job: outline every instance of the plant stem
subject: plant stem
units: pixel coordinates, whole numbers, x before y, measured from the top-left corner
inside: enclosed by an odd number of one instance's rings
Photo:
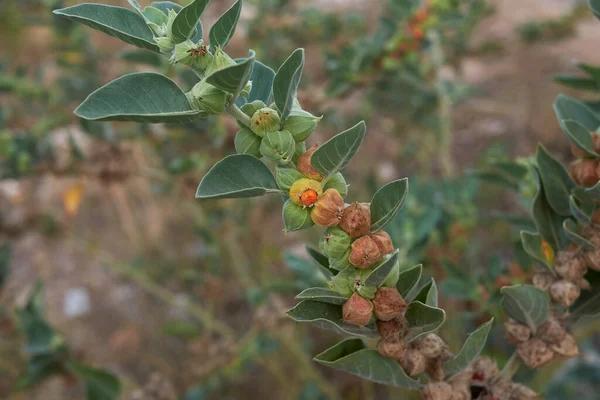
[[[251,125],[251,120],[249,116],[247,115],[232,101],[227,109],[227,112],[231,115],[238,121],[244,125],[249,128]]]
[[[517,372],[521,365],[521,361],[519,357],[517,352],[515,351],[511,356],[505,365],[501,372],[501,375],[508,379],[512,379],[512,378]]]
[[[444,54],[439,34],[436,30],[429,33],[432,47],[432,58],[436,72],[436,88],[438,104],[438,112],[440,143],[439,156],[442,173],[445,178],[452,178],[455,174],[455,168],[452,153],[453,126],[452,109],[453,103],[451,98],[446,89],[442,73],[442,69],[444,66]]]

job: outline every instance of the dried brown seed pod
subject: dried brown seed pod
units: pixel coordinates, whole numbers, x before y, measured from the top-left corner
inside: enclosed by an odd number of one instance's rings
[[[553,351],[563,359],[567,359],[579,356],[580,355],[578,346],[575,339],[572,335],[567,333],[562,340],[558,343],[550,346]]]
[[[471,389],[469,384],[452,384],[452,392],[453,390],[452,400],[471,400],[472,398]]]
[[[371,224],[370,207],[369,203],[361,203],[355,202],[345,208],[339,226],[344,231],[349,234],[351,238],[356,238],[368,234],[370,231]]]
[[[405,353],[403,358],[400,363],[405,372],[410,376],[415,376],[420,374],[424,372],[426,368],[427,360],[423,354],[422,355],[420,351],[413,347],[410,347]]]
[[[442,381],[445,377],[445,373],[443,367],[445,361],[439,357],[434,359],[427,359],[426,367],[426,371],[428,375],[437,381]]]
[[[453,395],[452,392],[452,386],[445,382],[432,382],[424,386],[420,393],[421,400],[452,400]]]
[[[382,259],[382,255],[374,241],[368,236],[364,236],[354,241],[351,246],[351,252],[349,258],[349,262],[357,268],[368,268],[377,262]]]
[[[563,340],[567,334],[566,330],[564,328],[558,320],[552,318],[545,321],[538,327],[536,336],[543,341],[548,345],[557,344],[563,341]]]
[[[553,268],[558,275],[563,278],[575,282],[582,278],[587,273],[587,267],[584,259],[574,252],[566,251],[560,251],[557,256]]]
[[[582,150],[581,150],[576,146],[572,143],[570,145],[571,152],[574,157],[579,158],[584,158],[586,157],[586,153]]]
[[[544,291],[548,291],[551,285],[556,281],[556,277],[550,273],[545,271],[537,271],[532,278],[532,282],[535,287]]]
[[[591,290],[591,286],[590,282],[586,279],[585,278],[581,278],[575,282],[580,288],[582,290]]]
[[[374,312],[377,319],[387,321],[401,317],[408,306],[406,302],[395,287],[380,287],[377,291],[373,300]]]
[[[539,395],[534,391],[528,387],[524,385],[517,383],[512,382],[509,386],[509,390],[510,394],[509,400],[534,400],[539,398]]]
[[[338,225],[342,217],[344,206],[344,200],[337,190],[333,189],[327,189],[318,199],[314,204],[311,211],[311,219],[317,225],[329,227]]]
[[[589,250],[585,253],[584,258],[586,262],[588,268],[589,268],[596,271],[600,271],[600,249],[595,249],[597,250]]]
[[[519,355],[522,360],[528,367],[533,369],[542,367],[553,359],[554,353],[542,340],[535,338],[527,342],[519,344],[517,350]]]
[[[343,306],[343,321],[352,324],[360,326],[364,326],[368,324],[371,318],[373,310],[373,305],[371,301],[362,297],[358,293],[354,293]]]
[[[440,356],[447,348],[445,343],[436,333],[430,333],[420,338],[415,342],[415,346],[425,357],[430,358],[436,358]]]
[[[490,399],[504,399],[508,400],[510,395],[511,385],[511,381],[507,379],[503,378],[495,378],[490,384],[489,390],[491,395]]]
[[[561,280],[552,284],[550,288],[550,293],[552,300],[564,307],[569,307],[580,297],[581,289],[576,284],[570,281],[565,280]]]
[[[378,320],[376,323],[377,328],[380,335],[383,340],[398,340],[403,338],[408,332],[408,322],[404,316],[402,316],[386,321]]]
[[[298,158],[297,167],[300,172],[307,177],[314,180],[321,181],[324,177],[323,175],[312,167],[311,160],[312,155],[318,148],[320,144],[315,144]]]
[[[494,377],[498,376],[500,372],[496,363],[487,357],[479,357],[473,362],[472,367],[473,371],[473,375],[477,374],[483,378],[479,380],[487,380]]]
[[[531,337],[532,331],[526,326],[518,323],[514,321],[509,321],[504,324],[506,332],[506,337],[508,342],[516,346],[520,343],[528,341]]]
[[[600,164],[597,160],[587,159],[577,160],[571,164],[571,175],[573,179],[577,184],[582,185],[588,187],[592,187],[598,182],[598,178],[597,169]]]
[[[382,340],[384,339],[378,341],[377,348],[378,352],[383,356],[387,358],[391,358],[396,360],[400,362],[403,358],[405,354],[407,349],[407,345],[404,341],[400,340]]]
[[[394,252],[394,247],[391,238],[387,232],[381,231],[377,231],[379,232],[369,234],[369,236],[376,244],[380,251],[382,255],[390,254]]]

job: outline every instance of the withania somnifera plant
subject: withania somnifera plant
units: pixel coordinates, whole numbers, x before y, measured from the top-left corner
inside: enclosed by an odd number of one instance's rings
[[[328,287],[309,288],[296,297],[301,301],[287,313],[294,320],[309,323],[350,337],[315,357],[315,362],[380,383],[419,390],[423,399],[440,400],[485,399],[538,399],[538,394],[511,379],[521,362],[535,369],[556,358],[568,358],[578,355],[577,345],[568,330],[576,321],[599,313],[597,295],[579,297],[581,291],[599,288],[589,277],[588,267],[597,271],[600,234],[595,224],[594,210],[600,191],[590,177],[590,159],[597,166],[599,155],[589,132],[598,130],[600,120],[584,104],[565,97],[557,99],[556,110],[562,125],[584,160],[574,167],[575,180],[541,147],[533,170],[540,188],[533,205],[533,216],[539,233],[522,233],[525,250],[546,268],[535,275],[533,285],[521,285],[503,288],[503,307],[512,320],[506,323],[508,340],[518,349],[502,371],[488,358],[479,357],[491,328],[492,320],[475,330],[455,356],[436,333],[447,317],[439,306],[436,281],[421,282],[422,266],[400,271],[399,254],[384,228],[399,212],[409,187],[406,178],[390,182],[377,191],[369,203],[347,200],[347,184],[341,172],[358,150],[366,135],[366,125],[362,121],[320,145],[305,145],[321,119],[302,109],[296,97],[304,65],[304,50],[295,50],[276,72],[256,60],[252,50],[246,58],[234,60],[224,51],[235,32],[243,1],[239,0],[224,13],[204,38],[201,17],[209,0],[194,0],[185,7],[163,0],[143,9],[136,0],[128,0],[133,9],[97,4],[81,4],[54,12],[137,46],[167,56],[171,63],[188,65],[198,76],[198,83],[186,93],[167,77],[156,73],[136,73],[123,76],[92,93],[74,112],[84,119],[102,121],[111,120],[159,123],[182,123],[219,114],[231,114],[241,127],[234,140],[237,153],[223,158],[203,177],[196,194],[197,199],[244,198],[274,194],[282,197],[283,226],[287,233],[318,225],[324,228],[318,251],[308,248],[308,252],[328,279]],[[378,341],[371,349],[363,339]],[[274,165],[275,176],[267,165]]]

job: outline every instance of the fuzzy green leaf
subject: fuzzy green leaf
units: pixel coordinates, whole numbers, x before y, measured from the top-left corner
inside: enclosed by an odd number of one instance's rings
[[[552,77],[555,82],[567,87],[580,90],[585,90],[597,92],[600,88],[597,81],[586,77],[582,77],[568,74],[559,74]]]
[[[569,216],[570,212],[569,201],[570,191],[575,185],[568,173],[561,164],[548,153],[542,145],[539,145],[536,156],[537,164],[546,198],[552,208],[558,215],[565,216]]]
[[[432,277],[429,283],[422,287],[418,294],[415,296],[413,301],[418,301],[430,306],[434,307],[438,307],[438,291],[437,286],[434,279]]]
[[[590,250],[597,249],[597,246],[592,243],[578,233],[579,231],[576,223],[571,219],[566,219],[563,223],[563,228],[565,232],[569,239],[579,246],[584,250]]]
[[[275,74],[275,72],[269,67],[259,61],[255,61],[253,70],[250,79],[252,82],[252,89],[248,98],[249,102],[260,100],[267,104],[270,102]]]
[[[473,332],[468,337],[459,353],[455,357],[444,364],[444,371],[447,376],[452,376],[462,371],[470,365],[473,360],[479,356],[486,342],[494,320],[492,319],[479,327]]]
[[[117,377],[105,370],[91,367],[86,365],[70,361],[68,364],[69,369],[72,371],[84,381],[86,392],[87,400],[117,400],[121,392],[121,385]]]
[[[561,120],[559,124],[569,139],[576,147],[584,152],[587,156],[600,157],[595,151],[594,144],[594,140],[589,130],[579,122],[575,120]]]
[[[211,46],[218,46],[224,49],[227,45],[233,36],[241,13],[242,5],[242,0],[238,0],[235,4],[222,15],[211,28],[209,35]]]
[[[389,258],[376,268],[365,278],[364,283],[365,286],[374,287],[379,287],[383,284],[397,262],[399,250],[396,249],[395,251]]]
[[[282,218],[284,222],[285,229],[284,230],[286,233],[300,230],[308,228],[314,225],[314,223],[311,218],[311,212],[310,208],[300,206],[294,203],[288,199],[285,203],[283,207],[282,214]]]
[[[274,176],[265,164],[254,156],[242,154],[237,154],[226,157],[213,166],[201,181],[196,193],[196,198],[203,199],[236,198],[256,197],[264,195],[268,193],[276,193],[280,192],[277,186]]]
[[[289,317],[298,322],[305,322],[318,327],[336,332],[340,334],[344,334],[361,337],[368,339],[376,339],[379,335],[374,325],[369,325],[362,327],[346,323],[342,318],[342,306],[310,300],[303,300],[286,313]]]
[[[368,349],[360,339],[346,339],[313,358],[318,364],[349,373],[374,382],[389,386],[400,387],[417,390],[423,386],[420,382],[408,377],[397,361],[381,356],[376,350]]]
[[[515,286],[504,287],[501,289],[502,299],[502,305],[505,311],[509,316],[517,321],[526,325],[535,333],[537,326],[548,318],[549,308],[549,296],[542,290],[530,285],[513,285]]]
[[[327,303],[338,305],[344,305],[348,299],[347,298],[332,290],[325,288],[320,288],[310,288],[306,289],[297,295],[295,299],[306,300],[310,300]]]
[[[600,182],[594,186],[590,188],[586,188],[585,191],[586,194],[590,196],[593,200],[600,200]]]
[[[396,287],[398,291],[402,296],[405,300],[410,301],[410,294],[413,288],[417,287],[422,275],[422,265],[420,264],[405,271],[401,271],[399,277]]]
[[[590,132],[595,131],[600,125],[600,120],[589,107],[580,101],[570,97],[560,94],[557,97],[554,103],[554,110],[557,115],[559,122],[566,120],[571,120],[579,122],[582,125]]]
[[[599,19],[600,19],[600,0],[588,0],[589,5],[594,15]]]
[[[109,83],[90,94],[74,112],[78,116],[86,120],[101,121],[113,120],[158,123],[186,123],[203,116],[200,111],[192,109],[184,92],[170,79],[160,74],[154,73],[133,73],[121,77]]]
[[[569,205],[572,216],[579,222],[583,224],[588,224],[591,222],[593,213],[595,208],[595,204],[589,197],[585,191],[583,191],[586,198],[586,202],[579,202],[575,191],[569,198]],[[581,195],[578,196],[581,197]]]
[[[353,127],[333,137],[318,148],[311,156],[311,164],[315,169],[328,177],[330,177],[342,170],[357,152],[364,139],[366,131],[366,126],[363,120]]]
[[[81,23],[119,39],[126,43],[149,50],[160,52],[158,45],[154,41],[153,34],[143,18],[135,12],[127,8],[98,4],[93,4],[85,3],[66,8],[52,11],[54,14],[63,16],[77,22]]]
[[[207,82],[220,89],[232,94],[235,101],[245,87],[249,80],[253,69],[255,55],[254,51],[250,50],[250,54],[248,58],[244,59],[237,64],[229,67],[224,68],[215,72],[206,78]]]
[[[408,178],[405,178],[388,183],[377,191],[374,196],[371,203],[371,219],[372,223],[370,231],[375,232],[384,228],[387,223],[393,220],[402,207],[408,192]]]
[[[445,321],[445,311],[442,309],[424,304],[418,301],[413,301],[410,304],[405,314],[405,316],[409,324],[409,332],[407,342],[410,342],[424,335],[437,331],[442,326]]]
[[[537,229],[544,239],[545,241],[549,243],[555,252],[558,252],[562,247],[563,242],[561,232],[563,219],[554,212],[547,200],[542,184],[538,169],[534,167],[532,167],[538,188],[537,192],[533,200],[532,207],[532,216]]]
[[[296,98],[298,87],[302,76],[304,65],[304,49],[301,48],[294,51],[284,62],[278,70],[274,78],[273,85],[273,95],[275,103],[281,114],[281,125],[282,127],[291,112]]]
[[[197,24],[210,0],[194,0],[182,9],[178,13],[174,21],[173,21],[171,33],[174,43],[177,44],[191,38],[197,28]]]
[[[160,1],[156,2],[153,2],[151,6],[160,10],[166,15],[168,15],[168,11],[171,10],[176,11],[174,12],[179,13],[183,7],[180,5],[171,1]]]
[[[551,265],[550,260],[547,260],[543,250],[542,243],[542,237],[537,233],[533,233],[525,231],[521,231],[520,234],[523,248],[527,254],[544,265],[551,270]]]
[[[338,271],[336,271],[330,268],[328,258],[322,254],[318,251],[310,247],[305,245],[305,249],[311,258],[313,262],[321,271],[325,278],[330,279],[337,274]]]

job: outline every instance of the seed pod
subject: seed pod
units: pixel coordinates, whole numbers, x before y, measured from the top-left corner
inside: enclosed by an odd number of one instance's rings
[[[243,98],[247,98],[249,97],[252,90],[253,85],[252,81],[248,81],[247,83],[238,96]]]
[[[169,61],[173,64],[181,63],[201,71],[205,71],[213,62],[213,55],[201,39],[196,45],[189,39],[176,45],[175,50]]]
[[[437,381],[443,381],[445,377],[445,373],[443,367],[444,361],[440,358],[433,359],[427,359],[426,366],[426,371],[428,375]]]
[[[534,338],[527,342],[519,344],[517,348],[518,353],[523,362],[530,368],[534,369],[542,367],[553,359],[554,355],[553,351],[540,339]]]
[[[470,387],[473,375],[473,369],[471,366],[467,366],[466,368],[461,371],[450,377],[448,381],[453,387],[453,388],[458,387],[465,386]]]
[[[386,278],[383,284],[381,285],[384,287],[396,287],[397,284],[399,279],[400,273],[400,264],[399,260],[398,260]],[[385,258],[384,261],[382,262],[385,262]]]
[[[318,118],[305,111],[300,112],[296,111],[284,122],[283,129],[289,130],[292,134],[297,142],[302,142],[306,140],[316,128],[318,124],[322,117]]]
[[[391,238],[387,232],[383,231],[379,231],[371,234],[369,236],[376,244],[380,251],[382,255],[390,254],[394,252],[394,247]]]
[[[471,400],[472,398],[470,385],[466,384],[452,384],[452,389],[453,393],[452,400]]]
[[[313,168],[311,163],[311,159],[312,155],[318,148],[320,144],[316,144],[299,157],[297,166],[299,171],[304,174],[308,178],[320,181],[325,177],[321,173]]]
[[[538,332],[537,336],[548,345],[557,344],[563,341],[567,333],[559,321],[553,318],[551,318],[543,322],[538,328]]]
[[[506,337],[509,343],[513,345],[517,345],[520,343],[528,341],[531,337],[531,330],[527,326],[517,323],[513,321],[509,321],[504,324],[506,332]]]
[[[368,268],[380,260],[382,256],[375,242],[370,237],[366,236],[354,241],[351,246],[351,251],[349,259],[351,264],[358,268]],[[349,233],[351,237],[353,236]]]
[[[403,358],[400,363],[407,375],[411,376],[416,376],[424,372],[426,368],[427,361],[424,355],[418,350],[414,348],[409,348],[405,353]]]
[[[212,61],[207,68],[205,73],[207,77],[217,71],[231,66],[236,65],[236,62],[219,47],[216,47]]]
[[[528,387],[524,385],[517,383],[512,382],[509,386],[510,397],[509,400],[532,400],[539,399],[539,395],[534,391]]]
[[[303,175],[295,169],[291,168],[284,168],[277,165],[276,172],[276,181],[280,189],[285,191],[289,191],[293,184],[298,180],[303,179]],[[259,137],[253,133],[252,133],[255,137]]]
[[[371,220],[369,203],[361,203],[355,202],[345,208],[339,225],[341,229],[348,233],[352,239],[365,235],[370,232]]]
[[[581,290],[591,290],[591,285],[589,281],[584,278],[581,278],[575,282],[577,286],[579,286]]]
[[[420,393],[420,400],[452,400],[453,395],[452,390],[452,386],[445,382],[431,382],[424,386]]]
[[[234,140],[234,145],[237,153],[242,154],[249,154],[260,158],[261,156],[260,150],[261,138],[254,134],[250,129],[244,128],[237,133]]]
[[[349,235],[337,227],[329,227],[324,233],[319,244],[319,249],[329,258],[338,259],[344,256],[350,248],[351,242]]]
[[[290,198],[296,205],[311,207],[318,199],[318,198],[322,193],[322,188],[320,183],[316,181],[305,178],[302,178],[295,182],[291,187],[289,193]]]
[[[350,247],[341,257],[336,259],[332,258],[329,259],[330,267],[331,268],[339,271],[347,269],[351,269],[353,270],[355,269],[353,265],[349,262],[349,258],[351,251]]]
[[[589,250],[585,253],[584,258],[586,262],[588,268],[589,268],[595,271],[600,271],[600,249],[597,249],[593,250]]]
[[[279,131],[280,121],[280,117],[277,111],[268,107],[257,110],[253,115],[251,119],[251,128],[254,133],[263,138],[267,133]],[[295,142],[290,132],[290,136],[295,147]]]
[[[354,325],[363,326],[367,325],[372,317],[373,305],[370,300],[362,298],[358,293],[354,293],[350,298],[343,306],[343,321]]]
[[[407,347],[406,343],[400,340],[380,340],[377,344],[377,349],[380,354],[385,357],[394,359],[400,362],[406,352]]]
[[[331,227],[339,224],[343,213],[344,205],[344,201],[341,195],[334,189],[328,189],[321,195],[315,203],[311,212],[311,217],[316,224],[322,226]]]
[[[380,287],[377,291],[373,300],[374,312],[378,320],[387,321],[401,317],[408,306],[406,302],[395,287]]]
[[[383,340],[387,340],[394,341],[398,340],[403,339],[408,332],[409,329],[408,322],[404,316],[399,317],[388,321],[377,320],[376,323],[377,329],[382,339]]]
[[[550,347],[556,354],[560,356],[561,359],[567,359],[579,356],[580,355],[578,347],[575,338],[570,334],[566,334],[565,336],[559,343],[553,344]]]
[[[557,256],[554,265],[554,269],[557,274],[563,278],[575,282],[582,278],[586,274],[587,270],[585,263],[585,261],[574,252],[566,251],[560,251]]]
[[[262,140],[260,148],[261,154],[272,161],[286,163],[292,160],[295,149],[295,144],[289,132],[285,131],[276,131],[267,133]]]
[[[377,286],[368,286],[364,284],[364,281],[371,271],[364,269],[358,269],[354,268],[355,273],[354,284],[354,290],[358,293],[363,297],[371,300],[374,298],[377,291]]]
[[[582,150],[578,148],[575,144],[571,143],[570,146],[571,152],[574,157],[579,158],[585,158],[587,154]]]
[[[481,377],[480,381],[481,380],[488,380],[495,377],[499,375],[500,372],[497,365],[494,361],[487,357],[479,357],[472,363],[473,372],[473,376],[477,375]]]
[[[342,197],[346,197],[348,190],[348,186],[345,179],[342,174],[339,172],[330,177],[324,187],[324,190],[331,189],[335,189],[340,193]]]
[[[569,307],[579,298],[581,291],[579,287],[572,282],[565,280],[561,280],[552,284],[550,288],[550,293],[552,300],[564,307]]]
[[[490,393],[490,399],[502,399],[511,400],[509,399],[511,388],[511,381],[505,378],[498,377],[490,383],[489,387]]]
[[[550,287],[557,279],[551,274],[547,272],[543,271],[537,271],[532,278],[532,282],[535,287],[544,291],[548,291]]]
[[[247,116],[251,118],[257,111],[261,109],[266,108],[266,106],[264,102],[260,100],[255,100],[251,102],[245,103],[241,108],[241,109]]]
[[[308,228],[314,225],[310,216],[310,209],[300,206],[298,206],[289,200],[284,203],[282,214],[285,228],[284,230],[287,234],[287,232],[297,231],[303,229]]]
[[[582,185],[586,187],[592,187],[598,182],[598,178],[597,169],[600,164],[597,160],[589,159],[584,159],[582,160],[577,160],[571,164],[571,175],[573,179],[577,184]]]
[[[328,283],[329,288],[335,291],[341,295],[348,298],[354,293],[354,275],[353,268],[348,268],[341,271],[333,277],[331,279]]]
[[[227,102],[228,93],[206,82],[205,78],[192,88],[191,93],[191,97],[193,98],[195,107],[211,115],[222,114],[225,110],[225,106]]]
[[[434,358],[439,357],[443,353],[446,348],[446,344],[444,342],[436,333],[430,333],[418,339],[415,343],[415,347],[427,358]]]

